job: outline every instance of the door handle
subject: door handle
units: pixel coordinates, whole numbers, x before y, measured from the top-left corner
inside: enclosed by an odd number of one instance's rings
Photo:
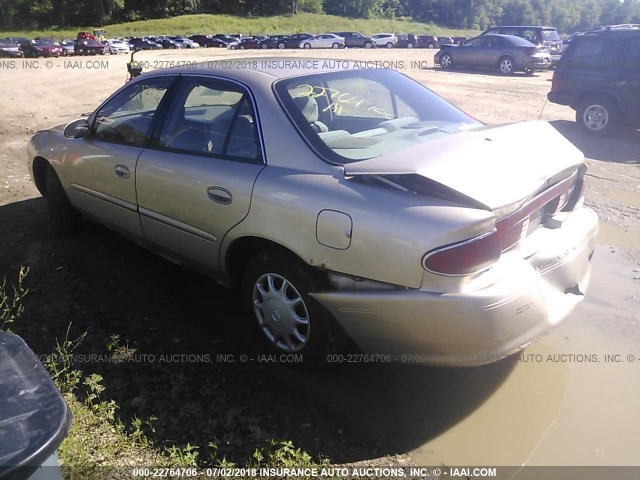
[[[227,190],[221,187],[209,187],[207,190],[207,195],[209,199],[215,202],[220,204],[227,205],[232,202],[232,194]]]
[[[130,178],[130,172],[128,168],[126,166],[122,165],[116,165],[114,170],[116,175],[121,178],[126,179]]]

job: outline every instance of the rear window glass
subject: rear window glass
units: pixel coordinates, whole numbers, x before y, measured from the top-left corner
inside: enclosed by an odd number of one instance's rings
[[[544,29],[543,31],[542,29],[542,35],[543,41],[558,41],[561,39],[560,38],[557,31],[555,30]]]
[[[386,155],[444,136],[453,134],[475,127],[480,124],[420,84],[393,70],[376,69],[372,70],[354,70],[302,76],[283,80],[276,83],[276,91],[285,109],[301,134],[318,152],[330,162],[339,164]]]
[[[568,51],[566,52],[561,61],[562,66],[579,69],[592,69],[604,70],[620,67],[620,60],[619,55],[611,55],[611,52],[621,52],[624,48],[624,43],[622,39],[617,39],[598,37],[583,37],[572,42]]]

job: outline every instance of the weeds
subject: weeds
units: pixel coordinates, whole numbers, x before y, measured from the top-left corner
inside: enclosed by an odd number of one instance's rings
[[[0,285],[0,331],[10,331],[10,326],[23,314],[24,307],[22,302],[29,290],[24,287],[24,281],[29,271],[29,267],[21,267],[19,272],[17,285],[13,285],[11,294],[7,291],[6,277]]]

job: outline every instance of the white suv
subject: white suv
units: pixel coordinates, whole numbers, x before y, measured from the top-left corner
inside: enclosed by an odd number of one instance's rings
[[[372,36],[371,38],[374,43],[377,47],[383,47],[390,48],[395,47],[398,41],[397,37],[393,34],[389,33],[380,33]]]

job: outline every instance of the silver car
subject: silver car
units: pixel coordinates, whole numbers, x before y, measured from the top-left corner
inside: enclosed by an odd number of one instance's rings
[[[551,58],[548,46],[536,45],[525,39],[512,35],[484,34],[478,37],[465,41],[459,44],[444,44],[434,58],[435,63],[439,64],[444,69],[451,69],[457,67],[498,69],[501,74],[510,75],[519,70],[531,75],[535,70],[548,69],[551,65]]]
[[[518,351],[557,325],[582,300],[587,286],[598,226],[597,215],[583,204],[584,156],[546,121],[484,126],[415,81],[391,69],[363,69],[352,62],[328,60],[305,62],[298,58],[248,59],[249,69],[178,68],[148,72],[123,86],[86,118],[36,133],[28,145],[28,166],[36,186],[47,200],[53,227],[65,235],[77,231],[81,216],[101,222],[172,260],[210,274],[221,283],[240,287],[249,319],[276,353],[300,353],[309,365],[321,363],[350,337],[372,359],[452,365],[485,364]]]
[[[299,48],[303,48],[307,49],[314,48],[332,48],[336,49],[345,47],[345,39],[329,32],[324,34],[316,35],[306,39],[302,40],[299,44]]]

